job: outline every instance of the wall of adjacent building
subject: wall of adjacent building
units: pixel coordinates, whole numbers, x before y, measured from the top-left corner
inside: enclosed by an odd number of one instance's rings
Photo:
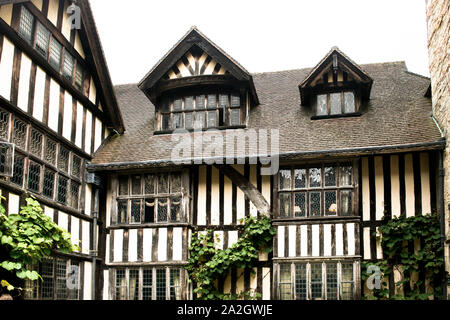
[[[446,217],[446,226],[447,244],[445,253],[446,257],[446,270],[450,273],[450,247],[449,243],[450,237],[450,171],[450,145],[449,141],[450,137],[450,17],[450,0],[426,0],[426,12],[428,32],[429,61],[430,65],[430,72],[432,88],[433,112],[447,140],[447,146],[445,151],[444,162],[445,173],[444,194]]]

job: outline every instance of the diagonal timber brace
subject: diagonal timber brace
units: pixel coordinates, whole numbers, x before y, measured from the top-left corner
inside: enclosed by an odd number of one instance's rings
[[[270,206],[264,197],[252,183],[241,174],[230,165],[214,165],[217,169],[230,179],[236,186],[240,188],[245,195],[253,204],[259,213],[265,216],[269,217],[271,214],[271,210]]]

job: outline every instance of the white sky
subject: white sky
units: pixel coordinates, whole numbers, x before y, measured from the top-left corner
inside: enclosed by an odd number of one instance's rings
[[[425,11],[425,0],[291,0],[268,1],[264,0],[197,0],[193,1],[169,0],[90,0],[111,75],[114,84],[138,83],[161,57],[194,25],[250,72],[262,72],[314,67],[333,46],[337,46],[358,64],[397,61],[406,61],[409,71],[429,76]]]

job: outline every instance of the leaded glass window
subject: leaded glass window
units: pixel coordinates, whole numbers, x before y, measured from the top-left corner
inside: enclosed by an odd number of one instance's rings
[[[130,269],[129,272],[129,289],[128,287],[129,295],[128,300],[139,300],[139,270],[137,269]]]
[[[14,119],[14,132],[13,143],[17,146],[24,150],[26,150],[27,127],[26,123],[18,119]]]
[[[15,154],[14,161],[13,177],[11,178],[11,182],[21,187],[23,186],[23,178],[24,174],[25,158],[19,154]]]
[[[67,299],[67,288],[66,269],[67,265],[66,264],[67,262],[63,260],[57,259],[56,262],[56,299],[60,300],[64,300]]]
[[[0,138],[6,139],[7,141],[9,134],[9,120],[10,114],[7,112],[0,109]]]
[[[57,197],[57,201],[62,204],[66,204],[67,200],[67,193],[68,183],[68,179],[61,175],[59,175],[58,178],[58,186]]]
[[[141,200],[132,200],[131,203],[131,219],[130,223],[140,223],[141,221]]]
[[[22,6],[21,9],[20,21],[19,26],[18,32],[21,37],[27,42],[30,44],[32,43],[33,35],[34,17],[29,10]]]
[[[83,90],[83,84],[85,76],[85,72],[84,70],[78,62],[77,65],[75,72],[75,75],[74,84],[77,89],[81,91]]]
[[[337,270],[337,266],[338,265],[329,263],[330,264],[326,264],[327,287],[327,300],[337,300],[338,296],[338,287]]]
[[[31,131],[29,148],[31,153],[36,156],[40,158],[42,157],[43,136],[41,133],[36,130],[32,128]]]
[[[115,271],[115,299],[118,300],[127,300],[127,292],[126,294],[127,288],[127,283],[126,274],[125,270],[119,269]]]
[[[65,78],[70,82],[72,83],[73,77],[74,63],[74,59],[71,54],[66,51],[65,51],[64,55],[63,74],[64,78]]]
[[[53,260],[49,259],[44,259],[42,262],[41,267],[41,271],[40,275],[42,276],[41,294],[42,298],[47,300],[55,298],[54,297],[54,269]]]
[[[353,209],[354,195],[353,168],[351,164],[347,163],[329,165],[325,164],[320,166],[314,165],[310,167],[300,168],[280,169],[278,176],[278,184],[279,218],[301,218],[327,216],[351,216],[355,213]]]
[[[70,184],[70,192],[71,190],[70,197],[70,206],[75,209],[78,209],[79,207],[79,196],[80,184],[74,181],[71,181]]]
[[[156,300],[166,300],[166,270],[164,269],[156,269]]]
[[[170,269],[170,300],[181,300],[181,296],[180,269]]]
[[[38,164],[32,161],[29,161],[28,180],[28,189],[30,190],[38,193],[40,190],[40,183],[41,169],[41,165]]]
[[[342,276],[341,285],[342,299],[345,300],[353,300],[354,297],[353,292],[354,285],[353,272],[353,264],[349,263],[343,263],[342,266]]]
[[[62,46],[53,36],[51,42],[50,47],[49,58],[49,62],[52,67],[59,72],[61,64]]]
[[[57,143],[52,140],[47,138],[46,140],[45,151],[45,161],[46,161],[51,164],[54,165],[56,164],[56,153]]]
[[[63,171],[67,173],[69,172],[69,157],[70,153],[69,150],[61,146],[60,145],[59,151],[58,164],[58,168]]]
[[[77,156],[73,155],[72,158],[72,175],[79,178],[81,174],[81,158]]]
[[[295,296],[296,300],[305,300],[307,299],[307,295],[308,289],[307,280],[306,265],[304,264],[297,264],[299,265],[295,265]]]
[[[142,296],[143,300],[152,300],[153,292],[152,294],[153,282],[153,270],[151,269],[143,269],[143,277],[142,292]]]
[[[316,115],[319,116],[337,115],[354,113],[357,111],[356,108],[355,95],[353,91],[346,91],[342,92],[337,92],[325,94],[321,94],[317,95],[316,102]]]
[[[43,195],[49,198],[53,199],[54,193],[55,176],[55,172],[47,168],[46,168],[44,172],[43,192]]]
[[[50,35],[50,31],[45,28],[40,22],[37,22],[36,27],[36,31],[35,48],[37,52],[38,52],[47,60],[49,49]]]
[[[286,264],[282,264],[281,266],[280,264],[280,276],[279,274],[280,280],[279,285],[280,299],[283,300],[290,300],[292,299],[292,295],[291,286],[292,286],[291,279],[291,265]]]
[[[310,265],[311,271],[311,299],[314,300],[322,299],[323,298],[322,291],[322,264],[316,263]]]

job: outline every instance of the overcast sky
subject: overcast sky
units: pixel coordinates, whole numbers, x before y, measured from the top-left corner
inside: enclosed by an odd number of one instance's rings
[[[428,76],[427,35],[425,13],[425,0],[279,0],[275,1],[259,0],[196,0],[192,1],[170,0],[90,0],[111,75],[114,84],[138,83],[161,57],[194,25],[208,37],[252,73],[314,67],[333,46],[337,46],[358,64],[397,61],[405,61],[410,71]]]

